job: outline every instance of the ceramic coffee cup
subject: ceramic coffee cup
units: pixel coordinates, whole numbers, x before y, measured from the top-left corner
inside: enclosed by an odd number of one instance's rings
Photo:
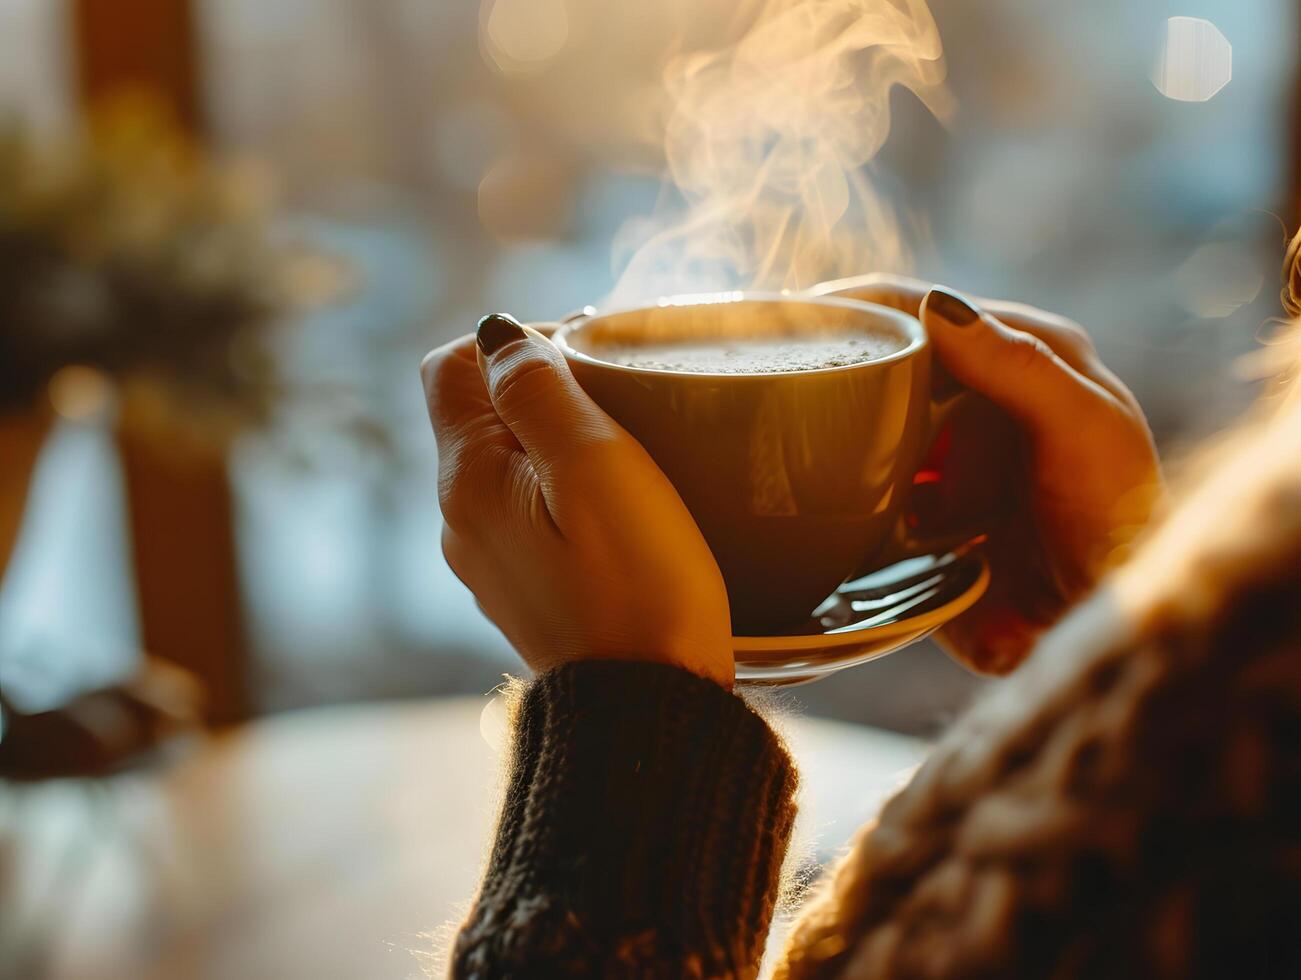
[[[669,298],[652,307],[586,315],[567,323],[553,336],[583,389],[647,449],[678,491],[716,557],[727,587],[735,636],[760,636],[796,627],[846,578],[877,560],[883,563],[899,548],[902,515],[914,477],[945,405],[933,398],[931,348],[920,322],[899,311],[842,297],[727,293]],[[817,369],[746,374],[689,372],[618,364],[602,358],[613,347],[697,340],[833,334],[842,331],[869,332],[881,338],[882,354],[862,362]]]

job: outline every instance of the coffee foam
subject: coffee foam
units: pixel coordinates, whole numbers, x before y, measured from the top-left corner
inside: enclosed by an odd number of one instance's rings
[[[904,347],[899,338],[883,333],[858,331],[823,335],[789,336],[718,340],[705,339],[683,342],[609,345],[590,351],[595,356],[614,364],[644,369],[691,373],[741,375],[814,371],[868,362],[896,353]]]

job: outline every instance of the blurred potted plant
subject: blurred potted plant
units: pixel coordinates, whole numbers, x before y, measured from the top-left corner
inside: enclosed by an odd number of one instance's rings
[[[249,709],[226,452],[233,436],[266,420],[282,390],[271,354],[273,326],[288,310],[337,286],[336,266],[300,248],[276,241],[261,184],[248,169],[218,168],[204,159],[155,104],[121,99],[92,115],[83,134],[58,144],[37,139],[18,123],[0,124],[0,404],[14,433],[28,432],[26,446],[39,440],[50,382],[74,366],[78,377],[109,378],[118,392],[117,438],[125,474],[138,599],[146,648],[196,672],[204,682],[213,722],[239,721]],[[26,476],[5,480],[6,503],[0,505],[0,530],[25,493]]]

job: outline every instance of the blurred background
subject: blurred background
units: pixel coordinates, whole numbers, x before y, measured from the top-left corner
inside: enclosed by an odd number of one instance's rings
[[[78,131],[90,106],[143,93],[161,103],[216,166],[229,167],[267,213],[270,235],[304,244],[346,265],[335,293],[294,313],[255,320],[280,380],[263,419],[213,440],[185,472],[165,472],[145,456],[172,458],[163,431],[131,440],[123,414],[93,378],[75,378],[43,442],[21,535],[0,593],[0,684],[13,700],[34,710],[133,671],[144,648],[207,675],[221,720],[328,701],[487,691],[516,660],[441,560],[433,449],[414,368],[424,350],[470,330],[485,310],[548,319],[603,297],[616,279],[611,243],[624,221],[653,209],[662,167],[654,129],[659,71],[675,47],[716,40],[726,5],[601,3],[594,0],[275,0],[134,0],[130,3],[0,0],[0,109],[40,148]],[[916,273],[985,295],[1016,296],[1088,324],[1106,359],[1136,391],[1166,445],[1228,419],[1247,396],[1229,366],[1272,316],[1285,224],[1293,219],[1296,10],[1284,0],[1195,0],[1182,4],[961,2],[934,0],[958,111],[946,130],[906,92],[895,99],[895,126],[877,165],[879,182],[930,229],[916,245]],[[813,710],[914,730],[933,727],[967,695],[970,679],[931,652],[917,650],[798,693]],[[1173,13],[1210,19],[1231,48],[1231,76],[1171,99],[1154,84]],[[68,341],[70,365],[84,355]],[[195,348],[212,340],[196,327]]]
[[[618,279],[612,243],[626,220],[651,212],[661,189],[660,76],[669,54],[726,37],[728,4],[679,0],[0,0],[0,288],[4,475],[0,480],[0,549],[16,538],[0,590],[0,691],[11,717],[38,715],[119,688],[147,721],[112,753],[153,744],[155,722],[223,726],[310,705],[486,693],[518,662],[440,557],[435,456],[415,368],[425,350],[472,329],[487,310],[546,320],[602,298]],[[1135,389],[1168,453],[1231,419],[1252,395],[1232,363],[1270,329],[1286,227],[1295,225],[1298,182],[1297,6],[1285,0],[1188,0],[1184,2],[932,0],[958,111],[945,127],[906,92],[895,96],[893,132],[874,165],[879,186],[917,220],[915,273],[984,295],[1014,297],[1067,314],[1089,326],[1106,361]],[[932,733],[981,683],[925,645],[793,693],[808,712],[914,734]],[[40,764],[56,771],[85,761],[72,750]]]

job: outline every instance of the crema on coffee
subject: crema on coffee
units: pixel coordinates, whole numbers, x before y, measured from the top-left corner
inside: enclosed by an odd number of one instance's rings
[[[821,335],[744,338],[651,344],[628,344],[604,346],[591,350],[592,355],[611,363],[637,368],[701,374],[767,374],[822,370],[872,361],[901,350],[905,343],[901,338],[882,332],[855,331]]]

